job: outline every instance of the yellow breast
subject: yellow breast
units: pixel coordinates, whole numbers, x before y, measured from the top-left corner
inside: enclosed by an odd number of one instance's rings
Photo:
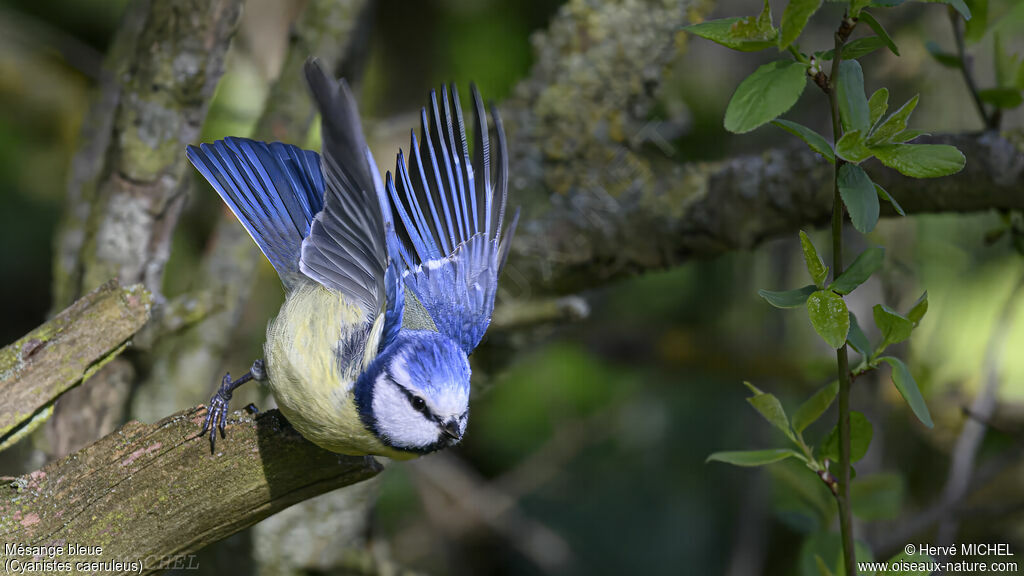
[[[347,301],[342,295],[310,282],[290,292],[277,317],[269,323],[265,348],[269,384],[283,414],[304,437],[327,450],[350,455],[372,454],[404,459],[412,455],[387,448],[362,425],[354,402],[353,384],[366,363],[373,359],[373,354],[359,354],[357,364],[345,370],[337,358],[352,350],[338,349],[345,346],[346,336],[365,325],[366,318],[361,310]],[[367,343],[375,350],[376,341]]]

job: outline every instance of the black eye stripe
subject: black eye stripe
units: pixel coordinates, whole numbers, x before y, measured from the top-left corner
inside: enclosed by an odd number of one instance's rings
[[[405,396],[412,407],[429,419],[435,421],[440,422],[439,418],[431,412],[424,399],[414,393],[403,386],[392,380],[395,385]]]

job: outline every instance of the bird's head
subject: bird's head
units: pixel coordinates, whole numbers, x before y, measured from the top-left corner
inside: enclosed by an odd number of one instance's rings
[[[452,446],[460,441],[467,425],[470,388],[470,369],[467,356],[455,342],[439,333],[426,331],[403,331],[370,366],[356,385],[356,401],[363,424],[377,435],[386,446],[401,451],[424,454]]]

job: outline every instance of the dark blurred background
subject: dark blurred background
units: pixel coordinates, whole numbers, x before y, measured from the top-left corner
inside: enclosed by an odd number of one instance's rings
[[[439,471],[410,464],[391,465],[383,474],[368,541],[404,569],[437,574],[542,574],[559,565],[576,574],[809,574],[799,563],[806,535],[833,525],[833,503],[807,471],[783,463],[756,471],[703,462],[711,451],[779,446],[783,440],[748,407],[743,379],[779,396],[788,410],[834,376],[834,356],[810,329],[803,312],[772,309],[755,294],[758,288],[783,288],[806,283],[796,235],[757,248],[624,281],[584,295],[592,311],[585,321],[494,336],[482,352],[483,360],[503,367],[475,394],[469,435],[450,457],[475,500],[438,488],[447,481]],[[857,467],[858,478],[880,477],[888,499],[860,515],[857,533],[870,543],[882,542],[888,528],[934,504],[943,488],[951,448],[982,375],[984,359],[997,319],[1010,316],[994,429],[987,436],[980,458],[1002,453],[1024,440],[1024,301],[1014,289],[1024,276],[1024,260],[1005,239],[986,245],[985,233],[1001,224],[999,214],[929,215],[885,220],[866,238],[849,233],[850,254],[873,242],[888,246],[885,271],[847,300],[863,320],[877,300],[903,310],[927,288],[931,303],[927,318],[899,354],[908,359],[937,422],[933,431],[918,425],[883,374],[858,379],[853,401],[876,423],[872,450]],[[102,58],[126,4],[123,0],[4,0],[0,6],[0,342],[11,342],[46,319],[50,310],[53,239],[65,196],[68,166]],[[562,3],[542,0],[386,0],[376,6],[365,74],[357,89],[370,142],[382,164],[405,139],[428,90],[445,81],[476,82],[486,97],[501,102],[532,65],[530,34],[544,27]],[[789,144],[788,135],[768,127],[740,137],[726,133],[720,124],[730,93],[743,77],[775,53],[741,54],[680,34],[678,54],[661,87],[655,118],[665,124],[675,161],[714,160]],[[935,132],[975,131],[982,127],[959,75],[928,57],[925,41],[953,46],[945,7],[910,4],[880,16],[902,51],[900,59],[881,49],[864,59],[867,89],[889,86],[891,107],[922,93],[912,126]],[[248,134],[261,111],[268,84],[277,73],[295,1],[249,0],[203,131],[203,140]],[[1007,542],[1024,552],[1024,470],[1018,464],[970,503],[981,512],[963,521],[959,541]],[[175,237],[164,289],[169,297],[187,290],[222,205],[198,176]],[[265,324],[284,296],[270,266],[262,261],[260,277],[224,366],[237,371],[259,355]],[[825,100],[810,90],[789,117],[827,134]],[[993,82],[992,43],[990,37],[972,48],[980,84]],[[805,45],[830,46],[832,17],[814,19]],[[752,14],[758,2],[720,1],[710,17]],[[816,440],[835,420],[831,413],[807,433]],[[1005,117],[1004,128],[1021,128],[1020,111]],[[819,247],[828,245],[824,231],[809,231]],[[1009,40],[1022,52],[1022,36],[1017,29]],[[822,13],[842,13],[838,5],[826,5]],[[993,12],[1010,5],[992,0]]]

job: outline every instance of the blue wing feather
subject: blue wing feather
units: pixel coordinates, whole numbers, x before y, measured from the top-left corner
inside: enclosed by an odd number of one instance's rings
[[[421,233],[428,233],[433,237],[440,253],[448,254],[454,246],[449,246],[444,232],[445,228],[441,223],[434,200],[430,196],[430,188],[424,168],[421,152],[425,146],[417,144],[417,139],[413,132],[412,137],[410,164],[409,171],[414,169],[419,178],[412,180],[413,191],[409,193],[415,194],[418,207],[425,205],[429,208],[434,226],[429,226],[420,229]]]
[[[407,260],[396,232],[383,183],[362,133],[355,102],[345,82],[331,79],[314,59],[306,64],[306,77],[323,119],[324,156],[289,145],[233,138],[187,148],[187,156],[212,185],[276,269],[287,290],[303,276],[346,295],[366,312],[366,331],[380,314],[385,314],[380,350],[387,346],[401,329],[404,300],[402,271]]]
[[[428,312],[440,332],[450,336],[468,355],[478,345],[490,323],[497,289],[497,278],[503,266],[513,228],[502,238],[501,230],[507,199],[507,154],[502,126],[497,110],[491,108],[498,139],[496,181],[490,181],[491,151],[486,117],[480,95],[473,86],[476,135],[473,159],[471,163],[457,91],[451,86],[443,96],[440,108],[435,93],[430,96],[430,123],[425,109],[421,111],[421,142],[413,134],[408,164],[401,151],[397,157],[396,178],[387,177],[386,190],[392,213],[397,216],[395,226],[402,245],[403,281]]]
[[[228,138],[209,144],[187,147],[186,156],[215,189],[275,268],[285,285],[289,288],[298,270],[301,241],[308,235],[313,216],[322,209],[324,187],[319,168],[319,155],[281,142],[269,144],[242,138]]]

